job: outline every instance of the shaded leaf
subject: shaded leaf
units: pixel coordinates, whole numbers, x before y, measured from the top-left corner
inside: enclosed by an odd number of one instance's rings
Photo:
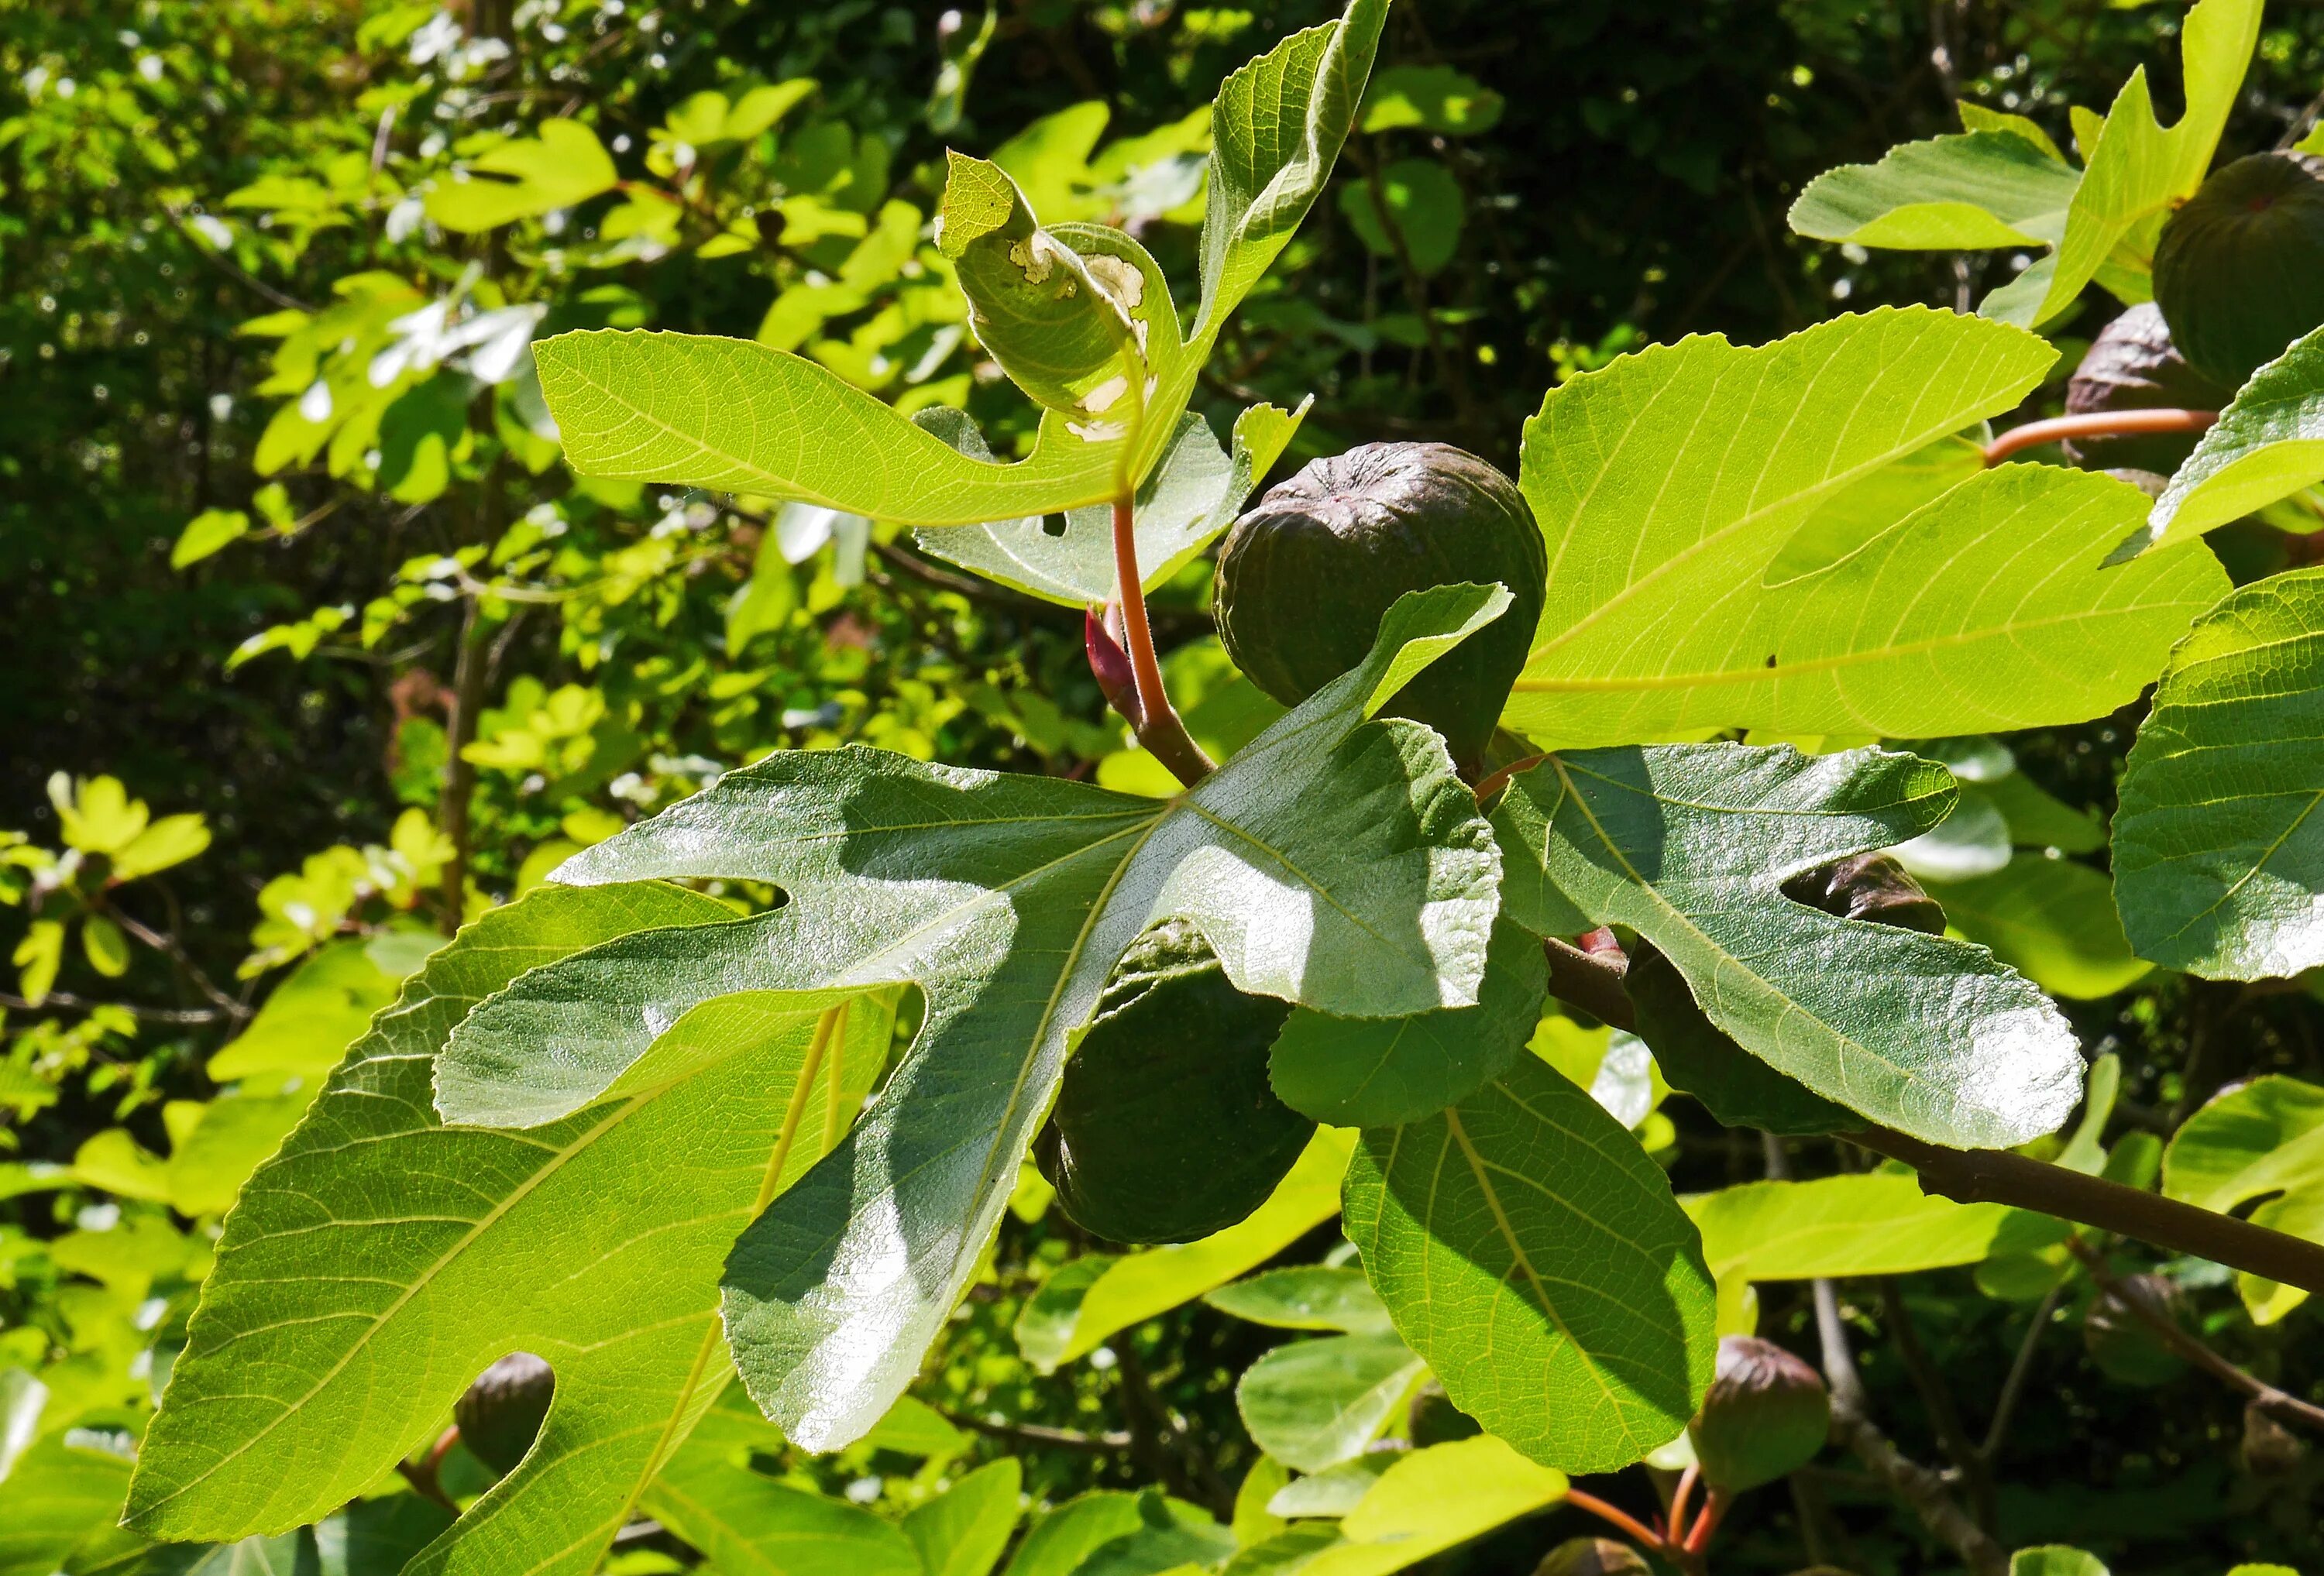
[[[2292,975],[2324,962],[2324,817],[2313,814],[2324,798],[2324,568],[2309,568],[2248,585],[2219,603],[2175,650],[2126,761],[2114,826],[2113,865],[2117,905],[2131,947],[2143,958],[2212,979],[2250,979]]]
[[[698,1077],[654,1084],[530,1134],[444,1127],[431,1107],[429,1073],[447,1035],[475,1004],[527,969],[641,926],[717,926],[733,917],[722,904],[673,889],[644,886],[589,894],[547,889],[487,916],[434,957],[351,1052],[295,1133],[244,1192],[140,1458],[128,1515],[138,1530],[170,1537],[226,1538],[292,1527],[340,1505],[435,1433],[453,1399],[493,1360],[516,1349],[541,1353],[557,1370],[555,1400],[531,1453],[412,1564],[412,1572],[497,1569],[518,1558],[549,1571],[590,1569],[724,1371],[715,1286],[718,1264],[750,1212],[814,1159],[826,1110],[844,1120],[880,1066],[890,1033],[885,1010],[860,1000],[818,1041],[819,1012],[755,999],[720,1004],[674,1026],[666,1045],[673,1058],[710,1062]],[[704,1052],[723,1040],[753,1052],[716,1061]]]
[[[1506,919],[1496,921],[1478,1004],[1387,1020],[1338,1018],[1305,1009],[1294,1010],[1270,1051],[1270,1080],[1277,1096],[1293,1109],[1319,1121],[1343,1126],[1379,1126],[1416,1120],[1464,1097],[1521,1055],[1538,1022],[1548,973],[1538,939],[1521,926]]]
[[[1940,886],[1933,890],[1952,926],[2056,997],[2094,1000],[2126,988],[2151,972],[2152,965],[2133,955],[2114,908],[2107,878],[2083,864],[2038,854],[2019,854],[1999,871]]]
[[[1359,1333],[1379,1332],[1390,1327],[1388,1313],[1360,1271],[1353,1267],[1307,1265],[1273,1269],[1207,1293],[1203,1300],[1210,1305],[1233,1316],[1272,1327]]]
[[[1527,1056],[1457,1105],[1417,1123],[1368,1130],[1348,1172],[1344,1227],[1405,1340],[1429,1363],[1454,1404],[1532,1460],[1573,1470],[1611,1470],[1636,1461],[1678,1433],[1701,1399],[1714,1361],[1711,1287],[1692,1227],[1670,1196],[1668,1182],[1629,1134],[1582,1091],[1538,1060]]]

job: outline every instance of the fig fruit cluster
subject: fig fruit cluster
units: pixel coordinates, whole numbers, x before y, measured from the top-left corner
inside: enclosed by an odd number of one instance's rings
[[[1067,1217],[1096,1236],[1119,1243],[1167,1243],[1196,1240],[1238,1222],[1262,1203],[1300,1155],[1315,1125],[1284,1104],[1268,1084],[1268,1055],[1290,1009],[1286,1002],[1239,992],[1193,925],[1173,919],[1147,932],[1128,949],[1103,992],[1095,1017],[1065,1067],[1050,1120],[1035,1140],[1034,1159]]]
[[[1218,631],[1230,657],[1259,688],[1284,705],[1295,705],[1364,660],[1383,616],[1402,594],[1452,583],[1502,584],[1515,599],[1502,615],[1438,659],[1391,698],[1384,712],[1428,724],[1443,735],[1455,761],[1467,770],[1480,759],[1530,647],[1545,604],[1546,546],[1516,484],[1485,460],[1444,444],[1368,444],[1312,464],[1268,493],[1231,529],[1218,558],[1213,604]]]

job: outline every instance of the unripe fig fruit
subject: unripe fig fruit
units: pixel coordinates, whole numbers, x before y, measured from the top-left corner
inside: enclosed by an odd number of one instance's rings
[[[1124,1244],[1192,1241],[1240,1221],[1262,1203],[1296,1159],[1316,1126],[1277,1098],[1268,1081],[1268,1052],[1291,1009],[1285,1001],[1240,993],[1192,924],[1173,919],[1144,934],[1128,949],[1101,998],[1096,1016],[1065,1068],[1051,1119],[1034,1144],[1034,1157],[1067,1217],[1099,1237]]]
[[[1407,1412],[1409,1435],[1416,1449],[1452,1442],[1478,1435],[1483,1432],[1480,1423],[1452,1403],[1442,1384],[1431,1378],[1416,1393]]]
[[[2120,1277],[2120,1295],[2103,1290],[2092,1300],[2083,1317],[2084,1345],[2093,1362],[2107,1376],[2126,1384],[2150,1386],[2166,1383],[2184,1370],[2184,1362],[2144,1317],[2124,1304],[2123,1298],[2135,1299],[2148,1313],[2179,1324],[2183,1312],[2183,1300],[2175,1284],[2159,1276],[2143,1274]]]
[[[1730,1335],[1720,1340],[1714,1378],[1700,1412],[1688,1426],[1704,1482],[1729,1494],[1754,1488],[1784,1476],[1811,1461],[1825,1442],[1830,1427],[1829,1397],[1822,1378],[1812,1367],[1780,1347],[1755,1337]]]
[[[2272,1417],[2255,1401],[2246,1405],[2239,1453],[2246,1470],[2257,1478],[2282,1478],[2297,1472],[2307,1457],[2308,1448],[2301,1439]]]
[[[1219,555],[1213,611],[1225,650],[1259,687],[1283,704],[1295,705],[1365,659],[1387,610],[1405,593],[1455,583],[1503,584],[1515,599],[1508,610],[1419,674],[1383,709],[1436,728],[1464,769],[1480,759],[1535,637],[1545,599],[1546,547],[1521,493],[1508,477],[1480,458],[1440,443],[1369,444],[1314,463],[1270,491],[1234,524]]]
[[[1651,1576],[1651,1568],[1641,1556],[1627,1545],[1609,1539],[1585,1536],[1569,1540],[1554,1547],[1536,1566],[1533,1576]]]
[[[2258,366],[2279,356],[2292,341],[2324,324],[2324,156],[2272,151],[2242,158],[2214,171],[2162,228],[2153,272],[2155,300],[2181,353],[2197,372],[2230,389],[2239,387]]]
[[[2233,393],[2193,369],[2177,349],[2161,309],[2151,302],[2132,307],[2111,320],[2096,336],[2069,383],[2065,403],[2068,415],[2098,414],[2151,409],[2221,410]],[[2065,446],[2070,457],[2087,469],[2129,470],[2169,475],[2187,458],[2199,440],[2198,434],[2162,434],[2073,440]]]
[[[1625,983],[1636,1013],[1637,1028],[1671,1085],[1695,1096],[1726,1126],[1759,1128],[1781,1136],[1803,1136],[1845,1130],[1863,1125],[1862,1117],[1816,1093],[1740,1046],[1710,1020],[1675,965],[1648,944],[1639,943],[1632,954]],[[1794,877],[1781,888],[1784,897],[1840,917],[1941,934],[1945,923],[1941,908],[1893,858],[1877,853],[1859,855]]]
[[[486,1369],[455,1404],[454,1414],[462,1442],[471,1453],[497,1474],[505,1475],[521,1461],[537,1437],[551,1401],[556,1382],[549,1364],[534,1354],[519,1351],[501,1359]]]

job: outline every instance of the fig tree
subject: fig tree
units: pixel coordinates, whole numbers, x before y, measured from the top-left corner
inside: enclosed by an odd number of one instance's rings
[[[1714,1379],[1689,1431],[1705,1483],[1732,1494],[1783,1477],[1811,1461],[1825,1442],[1830,1425],[1829,1397],[1822,1379],[1812,1368],[1781,1347],[1755,1337],[1729,1335],[1720,1340]]]
[[[2064,408],[2072,416],[2151,409],[2221,410],[2233,392],[2195,371],[2179,352],[2161,309],[2150,302],[2135,306],[2114,318],[2096,336],[2069,383]],[[2153,434],[2074,440],[2066,446],[2070,456],[2088,469],[2143,471],[2168,476],[2187,458],[2199,440],[2195,434]]]
[[[2271,151],[2241,158],[2214,171],[2163,226],[2154,257],[2154,299],[2181,354],[2197,371],[2230,389],[2239,387],[2257,367],[2282,354],[2289,344],[2324,323],[2324,155]]]
[[[487,1368],[455,1404],[454,1415],[463,1445],[494,1473],[504,1476],[522,1460],[540,1431],[552,1399],[556,1381],[549,1364],[535,1354],[520,1351],[504,1357]]]
[[[1480,760],[1531,645],[1545,599],[1546,547],[1521,493],[1504,474],[1473,455],[1439,443],[1369,444],[1312,464],[1270,491],[1232,527],[1219,555],[1213,611],[1226,651],[1260,689],[1292,705],[1364,659],[1385,612],[1404,594],[1453,583],[1501,583],[1516,599],[1507,612],[1418,675],[1383,709],[1435,728],[1465,770]]]
[[[1190,1241],[1240,1221],[1262,1203],[1295,1162],[1316,1125],[1280,1101],[1268,1083],[1268,1052],[1291,1009],[1284,1001],[1240,993],[1192,924],[1174,919],[1146,932],[1125,954],[1103,993],[1091,1026],[1067,1064],[1050,1120],[1035,1143],[1035,1163],[1056,1188],[1064,1213],[1096,1236],[1124,1244]]]

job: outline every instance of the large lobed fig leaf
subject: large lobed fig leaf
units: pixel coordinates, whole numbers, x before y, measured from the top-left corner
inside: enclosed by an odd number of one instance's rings
[[[2138,528],[2148,501],[2127,484],[2047,465],[1956,472],[1937,440],[2014,405],[2036,384],[2054,352],[2023,330],[1952,314],[1908,308],[1838,319],[1768,346],[1745,349],[1706,336],[1646,351],[1554,389],[1526,430],[1521,485],[1550,546],[1546,611],[1503,720],[1545,747],[1629,743],[1740,725],[1785,734],[1943,735],[2081,720],[2133,699],[2194,616],[2227,586],[2207,553],[2109,567],[2108,555]]]
[[[517,1349],[540,1354],[556,1370],[555,1399],[530,1453],[411,1565],[412,1571],[589,1571],[728,1373],[715,1286],[719,1264],[749,1216],[802,1173],[853,1112],[884,1059],[892,1031],[882,999],[733,998],[670,1025],[662,1043],[674,1065],[703,1064],[693,1078],[640,1079],[619,1098],[524,1133],[447,1126],[433,1111],[429,1075],[447,1035],[477,1003],[527,971],[626,933],[705,935],[733,918],[715,900],[647,884],[588,893],[547,888],[479,921],[434,957],[351,1050],[295,1133],[244,1189],[129,1489],[128,1523],[152,1536],[217,1539],[283,1531],[329,1513],[432,1436],[453,1401],[488,1364]]]
[[[1933,763],[1872,749],[1808,758],[1791,749],[1708,744],[1609,750],[1555,755],[1515,779],[1494,816],[1508,861],[1511,917],[1553,933],[1617,924],[1635,929],[1676,967],[1711,1022],[1751,1053],[1827,1100],[1932,1142],[1966,1147],[2007,1147],[2054,1129],[2073,1109],[2083,1064],[2071,1028],[2038,990],[1981,948],[1904,928],[1838,917],[1784,896],[1784,881],[1836,861],[1904,841],[1940,824],[1955,800],[1950,774]]]
[[[1190,918],[1240,989],[1354,1016],[1397,1016],[1477,999],[1500,863],[1489,832],[1435,737],[1413,723],[1364,720],[1422,666],[1507,607],[1507,593],[1466,585],[1406,598],[1385,622],[1370,659],[1286,716],[1196,788],[1158,803],[1062,780],[957,770],[861,749],[777,754],[567,862],[555,879],[579,885],[712,875],[778,883],[788,900],[774,913],[705,931],[644,931],[530,972],[463,1023],[438,1072],[438,1105],[450,1120],[518,1127],[556,1122],[657,1075],[656,1035],[692,1008],[740,992],[844,990],[912,982],[927,999],[920,1037],[865,1119],[837,1149],[742,1233],[724,1276],[725,1323],[746,1387],[796,1445],[823,1450],[859,1438],[902,1389],[973,1273],[1074,1037],[1129,942],[1161,918]]]

